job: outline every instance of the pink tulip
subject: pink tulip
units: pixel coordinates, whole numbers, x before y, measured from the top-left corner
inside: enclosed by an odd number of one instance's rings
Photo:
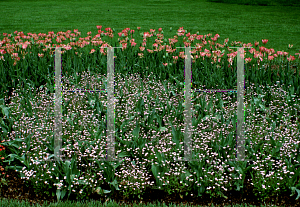
[[[266,39],[262,39],[262,43],[265,44],[269,41]]]
[[[268,56],[268,59],[269,61],[274,59],[274,56]]]

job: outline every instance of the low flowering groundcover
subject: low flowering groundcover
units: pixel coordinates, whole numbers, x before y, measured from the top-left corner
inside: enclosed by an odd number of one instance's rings
[[[131,196],[142,198],[149,189],[161,190],[170,195],[177,193],[180,197],[190,195],[197,197],[208,195],[212,198],[230,199],[228,192],[232,190],[243,191],[245,182],[251,182],[255,196],[263,200],[287,191],[298,199],[300,195],[299,172],[299,114],[299,81],[298,72],[299,54],[291,55],[283,51],[275,51],[262,46],[256,50],[260,42],[256,42],[253,48],[246,50],[244,55],[246,71],[245,118],[246,155],[252,162],[243,161],[237,162],[229,161],[236,158],[236,122],[237,98],[233,92],[225,93],[195,93],[196,88],[228,87],[236,85],[233,75],[237,64],[235,60],[236,52],[228,47],[228,39],[222,44],[216,42],[220,36],[190,34],[182,28],[177,29],[177,35],[172,39],[164,39],[162,28],[139,34],[143,39],[143,43],[135,50],[135,40],[131,36],[135,31],[127,28],[118,34],[121,53],[117,52],[115,58],[115,131],[116,140],[115,144],[116,156],[122,160],[118,162],[98,161],[105,158],[106,146],[105,142],[107,98],[105,93],[81,93],[67,92],[63,95],[62,106],[63,119],[62,152],[71,161],[45,162],[54,153],[53,132],[54,123],[53,114],[54,84],[52,80],[54,68],[54,47],[62,47],[62,86],[66,89],[78,88],[105,89],[106,82],[105,47],[113,45],[103,41],[102,37],[113,38],[113,30],[106,27],[106,33],[98,26],[98,34],[92,38],[90,32],[86,38],[82,38],[77,30],[58,33],[24,35],[21,31],[14,34],[2,34],[3,38],[0,42],[0,68],[9,80],[1,79],[13,89],[1,88],[5,94],[2,98],[2,147],[0,152],[5,158],[6,168],[20,173],[22,179],[33,185],[36,193],[43,192],[60,200],[75,195],[80,200],[94,193],[104,196],[120,192],[126,199]],[[196,83],[192,90],[192,121],[194,130],[193,143],[193,156],[200,161],[178,162],[174,161],[184,155],[184,81],[182,64],[186,55],[173,49],[180,40],[187,47],[193,44],[197,48],[192,50],[193,79]],[[232,42],[231,46],[253,47],[251,43],[245,44]],[[204,74],[211,74],[215,78],[200,79]],[[156,36],[155,43],[147,44],[152,36]],[[263,39],[262,43],[267,45],[267,40]],[[11,152],[5,155],[6,148]],[[260,86],[256,83],[265,83]]]

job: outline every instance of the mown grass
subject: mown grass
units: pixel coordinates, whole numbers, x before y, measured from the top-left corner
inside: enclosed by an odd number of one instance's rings
[[[17,0],[15,1],[0,1],[0,6],[3,13],[0,24],[0,33],[12,33],[16,31],[23,31],[24,34],[31,33],[47,33],[51,31],[57,32],[78,29],[85,36],[90,30],[93,35],[97,34],[97,29],[94,25],[101,25],[105,28],[109,27],[115,29],[118,33],[125,28],[135,29],[135,33],[139,33],[136,28],[140,26],[142,31],[149,31],[153,29],[163,28],[165,37],[174,37],[174,31],[181,27],[194,34],[198,31],[201,34],[219,34],[222,39],[229,38],[229,41],[241,41],[244,43],[259,41],[261,45],[261,39],[268,39],[269,41],[266,46],[275,50],[284,50],[292,53],[299,52],[300,46],[300,26],[299,19],[300,7],[288,6],[262,6],[230,4],[211,2],[204,0],[173,0],[155,1],[157,0],[146,1],[126,0],[125,4],[123,0],[107,1],[88,0],[66,1],[62,2],[58,0],[41,1],[23,0]],[[289,44],[293,45],[292,49],[288,49]],[[114,40],[119,39],[115,35]],[[171,27],[173,31],[169,31]]]
[[[42,205],[36,204],[38,205],[32,205],[28,202],[24,201],[10,200],[4,199],[0,199],[0,207],[33,207],[31,206],[40,207],[70,207],[68,206],[77,207],[112,207],[121,206],[117,203],[113,201],[109,201],[105,203],[101,204],[97,202],[92,201],[90,202],[73,202],[67,201],[63,203],[54,203],[50,204],[46,203]],[[197,206],[188,205],[180,204],[182,205],[169,204],[169,205],[159,202],[151,204],[135,204],[129,205],[125,204],[121,207],[204,207],[202,206],[197,205]],[[225,205],[222,207],[254,207],[256,206],[244,204],[239,204],[241,205]],[[262,205],[259,207],[268,207],[268,205]],[[213,204],[209,206],[212,207],[218,207]],[[276,207],[278,206],[274,206],[272,207]]]

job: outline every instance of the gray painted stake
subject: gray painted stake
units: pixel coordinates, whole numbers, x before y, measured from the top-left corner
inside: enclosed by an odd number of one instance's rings
[[[114,100],[114,52],[113,48],[107,48],[107,78],[108,76],[107,83],[108,100],[107,105],[107,118],[108,116],[107,123],[107,147],[108,161],[112,161],[115,156],[115,145],[114,147],[115,139],[115,130],[114,117],[115,119],[114,109],[115,105]]]
[[[185,92],[184,90],[185,98],[185,112],[184,114],[186,127],[184,137],[184,158],[190,160],[191,158],[191,153],[192,149],[191,148],[192,128],[192,122],[191,103],[191,82],[192,78],[191,71],[191,55],[190,57],[191,51],[191,47],[186,47],[185,50]]]
[[[55,89],[55,122],[54,135],[55,133],[54,142],[54,156],[57,161],[61,159],[61,154],[60,150],[62,146],[62,138],[61,140],[62,132],[62,121],[61,100],[61,49],[62,48],[59,47],[55,48],[55,84],[56,82]]]
[[[191,67],[192,63],[191,58],[191,48],[193,47],[175,47],[178,48],[185,48],[185,90],[184,88],[185,101],[184,118],[185,122],[184,145],[184,156],[183,160],[182,158],[176,159],[176,161],[191,161],[191,150],[192,152],[191,145],[191,141],[193,129],[192,128],[192,123],[191,102],[191,83],[192,78]]]
[[[230,160],[233,161],[253,161],[249,159],[245,160],[245,148],[244,146],[245,142],[244,131],[245,129],[244,124],[245,126],[244,119],[244,89],[245,85],[244,72],[244,47],[238,47],[237,54],[237,96],[238,105],[237,110],[237,159]],[[235,47],[230,47],[233,48]]]

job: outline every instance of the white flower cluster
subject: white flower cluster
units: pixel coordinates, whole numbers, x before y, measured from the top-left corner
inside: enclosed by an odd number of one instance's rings
[[[25,177],[21,177],[21,179],[24,179],[29,180],[31,176],[32,177],[34,175],[35,171],[31,170],[30,171],[26,170],[25,171],[26,167],[23,167],[21,173],[22,171],[25,175]]]

